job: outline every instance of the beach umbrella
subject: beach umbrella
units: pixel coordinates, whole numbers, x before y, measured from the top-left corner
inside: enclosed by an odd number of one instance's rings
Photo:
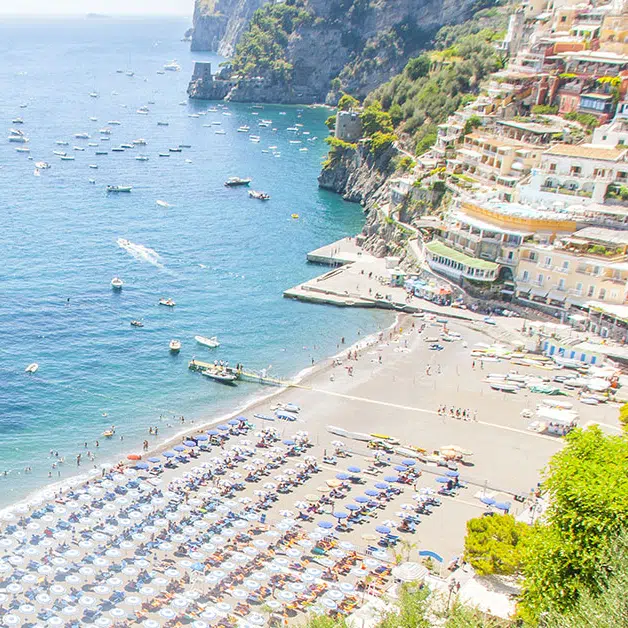
[[[508,512],[511,506],[511,502],[495,502],[494,506],[497,508],[506,512]]]
[[[94,624],[102,628],[106,628],[110,626],[112,624],[111,620],[106,617],[102,616],[94,620]]]
[[[375,497],[380,495],[379,491],[372,489],[368,489],[364,491],[367,496]],[[357,497],[356,500],[357,502]]]
[[[146,470],[149,468],[149,464],[145,462],[138,462],[137,464],[136,462],[135,468],[139,470]]]
[[[228,613],[231,609],[231,605],[224,602],[219,602],[221,603],[216,604],[216,609],[221,613]]]
[[[230,426],[223,424],[217,426],[217,429],[223,431],[229,431],[229,427]]]
[[[187,449],[185,446],[181,445],[175,445],[173,448],[174,451],[178,452],[182,452],[186,450]]]
[[[263,616],[258,613],[251,613],[247,618],[247,622],[252,625],[255,626],[265,626],[266,624],[266,620]]]
[[[184,440],[182,444],[189,448],[192,447],[196,447],[197,445],[197,443],[195,441],[191,440]]]
[[[403,461],[402,459],[402,464],[406,466],[414,466],[416,463],[416,461],[412,459],[404,459]]]
[[[192,623],[192,627],[195,628],[209,628],[209,623],[208,625],[205,621],[197,620]]]
[[[249,594],[246,590],[242,589],[236,589],[231,592],[231,596],[237,599],[243,600],[247,598]]]
[[[394,470],[399,472],[402,473],[408,471],[407,467],[406,467],[402,465],[396,465],[394,468]]]
[[[344,593],[352,593],[355,589],[354,585],[348,582],[343,582],[339,584],[339,589]]]
[[[281,590],[277,595],[278,598],[286,602],[290,602],[294,600],[296,595],[292,592],[287,590]]]
[[[449,478],[445,476],[440,476],[436,478],[436,480],[437,482],[445,484],[449,482],[450,482],[450,478]]]
[[[220,432],[216,429],[211,429],[207,431],[206,434],[210,436],[216,436],[220,435]]]
[[[217,610],[211,607],[206,607],[204,611],[200,614],[200,617],[209,621],[211,621],[215,620],[218,616]]]
[[[307,502],[302,501],[298,501],[296,502],[295,503],[295,507],[300,510],[302,509],[306,509],[308,506]]]
[[[281,442],[287,446],[293,446],[296,444],[294,440],[290,439],[286,439]]]
[[[495,504],[496,500],[492,497],[486,496],[482,496],[481,498],[480,496],[480,501],[486,505],[491,506]]]
[[[177,454],[171,451],[167,451],[165,452],[161,455],[167,458],[174,458],[176,455]],[[144,622],[144,625],[146,625],[146,622]],[[151,620],[146,620],[149,621],[153,621]]]
[[[350,503],[351,504],[346,504],[344,507],[348,510],[353,512],[358,511],[360,510],[360,506]]]
[[[389,527],[382,525],[376,527],[376,532],[380,533],[381,534],[390,534],[391,530]]]
[[[382,490],[388,489],[388,485],[386,483],[382,482],[378,482],[375,484],[375,488]]]
[[[334,610],[337,609],[337,603],[333,600],[328,597],[325,597],[321,599],[321,604],[330,610]]]
[[[345,519],[349,516],[348,515],[346,512],[339,511],[337,512],[333,512],[331,515],[339,520]]]
[[[346,473],[342,472],[338,472],[335,477],[339,480],[344,481],[348,480],[350,477],[350,475]]]
[[[228,424],[232,426],[236,426],[240,424],[240,421],[237,419],[233,418],[228,421]],[[243,420],[247,420],[245,419],[243,418]]]
[[[146,628],[160,628],[160,623],[156,621],[151,619],[148,619],[144,621],[142,625]]]
[[[369,497],[361,496],[356,496],[353,500],[360,504],[365,504],[369,502],[370,500],[367,498]],[[380,493],[376,493],[377,495]]]
[[[355,473],[353,474],[361,473],[361,469],[359,467],[355,466],[350,466],[346,469],[351,473]]]
[[[446,476],[452,478],[456,478],[460,475],[458,471],[453,470],[449,470],[445,472],[445,474]]]
[[[204,435],[198,435],[197,437],[196,435],[196,440],[202,442],[208,441],[208,436]]]
[[[326,521],[320,521],[317,526],[323,529],[329,529],[333,528],[333,523]]]
[[[385,476],[383,480],[387,483],[394,483],[398,481],[398,476]]]
[[[335,589],[331,589],[326,593],[325,597],[332,600],[337,601],[344,599],[345,595],[341,590]]]

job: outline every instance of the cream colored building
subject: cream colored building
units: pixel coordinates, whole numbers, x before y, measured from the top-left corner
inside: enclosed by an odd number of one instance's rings
[[[536,241],[524,243],[520,249],[516,280],[516,297],[526,299],[559,307],[571,305],[584,306],[590,301],[595,301],[618,305],[628,303],[628,232],[587,226],[574,234],[557,240],[552,244],[542,244]]]

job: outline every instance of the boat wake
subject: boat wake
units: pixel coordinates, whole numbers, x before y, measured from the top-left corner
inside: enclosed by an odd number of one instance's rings
[[[161,256],[154,250],[141,244],[137,244],[122,238],[118,238],[117,241],[118,246],[123,249],[138,261],[146,262],[162,270],[166,270],[164,265],[161,261]]]

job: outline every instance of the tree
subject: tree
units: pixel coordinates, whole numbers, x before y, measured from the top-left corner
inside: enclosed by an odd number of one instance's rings
[[[587,590],[596,596],[601,590],[599,575],[610,568],[606,557],[609,544],[628,528],[628,439],[624,436],[607,436],[596,425],[584,430],[575,430],[566,436],[567,446],[553,456],[544,474],[543,489],[549,497],[549,506],[543,523],[536,524],[526,539],[523,555],[523,590],[519,611],[523,619],[535,623],[542,612],[551,611],[566,612],[577,604],[581,591]]]
[[[331,115],[325,120],[325,124],[329,130],[331,130],[335,129],[336,117],[336,115]]]
[[[470,563],[479,575],[501,574],[508,575],[517,572],[521,566],[521,544],[529,528],[526,524],[516,521],[512,515],[506,514],[475,518],[467,521],[467,534],[465,538],[464,559]]]
[[[425,54],[423,54],[418,57],[410,59],[404,70],[410,79],[414,81],[422,77],[426,77],[429,72],[431,62],[429,56]]]
[[[338,109],[342,111],[348,111],[354,109],[358,107],[360,103],[357,99],[345,93],[340,98],[338,102]]]
[[[471,132],[476,128],[482,126],[482,119],[478,115],[474,114],[468,118],[465,124],[463,131],[465,136]]]
[[[628,403],[626,403],[621,406],[619,413],[619,420],[623,427],[624,431],[628,431]]]
[[[405,584],[399,589],[398,600],[394,610],[386,614],[377,625],[378,628],[428,628],[432,623],[426,618],[427,608],[427,599],[429,595],[429,589],[426,587],[418,587],[414,585]]]
[[[394,128],[390,114],[384,111],[380,102],[374,101],[364,109],[361,115],[363,134],[368,137],[372,136],[376,133],[392,134]]]

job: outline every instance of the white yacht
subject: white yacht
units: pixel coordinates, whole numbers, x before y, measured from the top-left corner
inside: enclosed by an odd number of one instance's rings
[[[89,139],[90,137],[91,136],[87,133],[85,132],[81,132],[79,133],[75,133],[74,136],[77,139]]]
[[[145,162],[149,160],[149,157],[145,155],[137,155],[135,158],[136,160]]]
[[[116,276],[111,281],[111,285],[113,289],[118,290],[122,289],[123,285],[123,283],[122,279]]]
[[[169,346],[169,350],[174,353],[178,353],[180,351],[181,347],[181,342],[178,340],[174,339],[170,341]]]
[[[168,71],[179,71],[181,70],[181,66],[174,60],[163,66],[163,70]]]
[[[198,335],[194,339],[200,344],[206,346],[210,348],[215,348],[221,345],[220,344],[216,336],[209,338]]]
[[[25,368],[25,372],[28,373],[34,373],[38,370],[39,366],[36,362],[30,364]]]

